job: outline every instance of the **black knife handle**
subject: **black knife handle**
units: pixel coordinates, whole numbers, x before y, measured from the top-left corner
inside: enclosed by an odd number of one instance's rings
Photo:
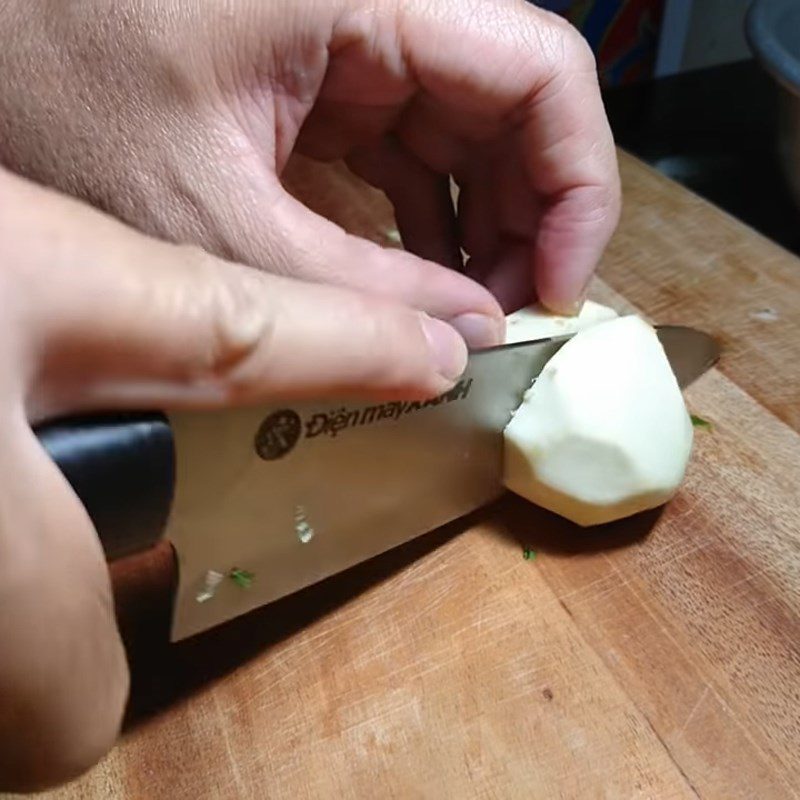
[[[168,419],[161,413],[129,413],[65,419],[47,423],[34,430],[39,441],[62,472],[85,507],[96,528],[108,561],[152,547],[161,537],[166,524],[173,496],[175,472],[174,442]]]

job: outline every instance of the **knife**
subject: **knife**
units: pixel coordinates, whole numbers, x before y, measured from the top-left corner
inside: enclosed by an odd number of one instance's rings
[[[465,373],[451,391],[428,402],[320,403],[249,407],[229,410],[103,415],[54,421],[38,428],[36,434],[88,510],[109,560],[144,550],[166,537],[176,552],[178,581],[173,613],[172,640],[183,639],[305,587],[469,513],[501,496],[502,432],[532,381],[569,335],[496,347],[471,353]],[[705,333],[679,326],[660,326],[656,330],[682,388],[715,364],[719,353],[715,341]]]

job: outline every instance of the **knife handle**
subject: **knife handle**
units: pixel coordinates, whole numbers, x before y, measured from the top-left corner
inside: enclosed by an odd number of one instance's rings
[[[159,413],[138,413],[80,417],[49,422],[34,429],[39,441],[63,474],[86,509],[97,531],[108,561],[148,549],[160,539],[165,528],[172,500],[175,475],[174,441],[167,417]]]

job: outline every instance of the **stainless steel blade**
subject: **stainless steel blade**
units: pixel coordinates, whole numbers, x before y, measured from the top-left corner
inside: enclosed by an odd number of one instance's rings
[[[565,339],[511,345],[471,355],[465,375],[450,393],[429,403],[335,404],[243,409],[222,413],[178,413],[170,415],[176,450],[176,490],[166,534],[177,552],[179,579],[173,619],[173,639],[181,639],[309,585],[472,511],[501,494],[502,431],[530,383]],[[230,575],[235,568],[253,575],[247,589],[248,576]]]
[[[569,336],[556,339],[510,345],[472,354],[465,374],[452,392],[428,403],[308,404],[274,408],[251,408],[219,413],[179,413],[170,415],[176,450],[176,490],[166,536],[176,548],[179,576],[173,623],[173,639],[185,638],[318,581],[477,509],[501,495],[502,431],[533,379]],[[682,386],[708,368],[717,355],[710,337],[685,328],[666,328],[658,331],[672,363],[678,366]]]
[[[706,333],[689,327],[664,325],[657,327],[658,337],[666,353],[681,388],[686,388],[715,364],[720,357],[720,347],[713,337]]]

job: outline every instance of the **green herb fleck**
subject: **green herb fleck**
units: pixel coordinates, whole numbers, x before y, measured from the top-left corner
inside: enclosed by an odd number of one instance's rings
[[[535,560],[537,555],[536,551],[529,547],[525,547],[523,550],[523,558],[526,560]]]
[[[387,240],[394,244],[398,244],[398,245],[402,243],[401,236],[397,228],[392,228],[385,231],[385,236]]]
[[[232,568],[228,574],[228,575],[241,589],[248,589],[250,588],[255,577],[255,575],[249,571],[237,568]]]
[[[712,423],[706,420],[699,416],[692,414],[691,419],[692,425],[697,428],[701,428],[711,431],[713,428]]]

